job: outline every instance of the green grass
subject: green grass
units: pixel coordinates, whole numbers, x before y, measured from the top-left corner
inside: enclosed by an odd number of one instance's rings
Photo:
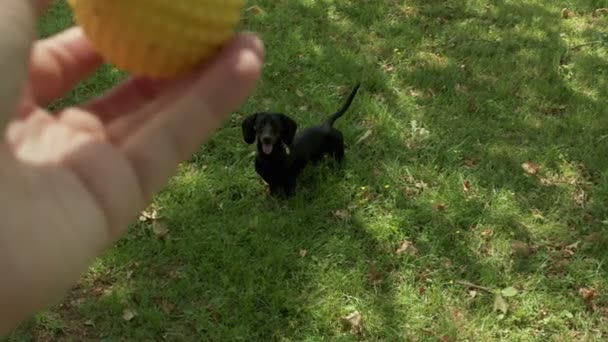
[[[157,239],[148,222],[135,223],[127,237],[96,262],[64,301],[26,323],[9,338],[14,341],[39,340],[373,341],[594,341],[608,339],[608,233],[608,16],[593,16],[595,8],[608,7],[607,0],[540,1],[424,0],[398,1],[344,0],[248,1],[265,9],[266,15],[244,14],[243,28],[259,32],[267,46],[267,64],[256,92],[188,163],[184,163],[166,189],[155,198],[170,232],[165,239]],[[347,160],[341,171],[325,166],[307,169],[295,198],[285,202],[269,199],[253,167],[252,147],[242,142],[239,120],[250,112],[269,109],[290,113],[302,125],[316,122],[341,104],[346,91],[359,80],[364,83],[348,114],[336,124],[347,138]],[[98,94],[123,77],[108,65],[54,106],[61,107]],[[51,34],[71,23],[67,7],[59,2],[42,20],[41,35]],[[497,290],[513,286],[519,293],[509,298],[507,314],[494,310],[495,295],[461,285],[460,280]],[[342,327],[341,318],[356,310],[363,315],[360,336]],[[419,252],[415,255],[394,253],[405,239],[412,242]],[[593,287],[592,311],[578,290]],[[538,173],[530,176],[521,166],[527,161],[539,165]],[[566,6],[577,16],[563,20],[560,11]],[[138,314],[130,321],[123,318],[126,309]],[[596,41],[574,51],[570,47]]]

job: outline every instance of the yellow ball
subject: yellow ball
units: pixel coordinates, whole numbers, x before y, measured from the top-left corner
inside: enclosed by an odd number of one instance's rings
[[[75,23],[81,27],[95,49],[110,63],[123,70],[135,75],[157,78],[165,78],[179,76],[189,72],[197,65],[215,54],[219,49],[234,33],[234,29],[240,18],[240,11],[246,0],[67,0],[73,12]]]

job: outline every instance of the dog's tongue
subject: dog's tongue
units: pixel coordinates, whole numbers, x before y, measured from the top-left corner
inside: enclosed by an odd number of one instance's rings
[[[269,144],[263,144],[262,147],[262,149],[265,154],[269,154],[271,153],[273,149],[273,145]]]

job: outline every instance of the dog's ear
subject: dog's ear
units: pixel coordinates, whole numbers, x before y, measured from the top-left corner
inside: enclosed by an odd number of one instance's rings
[[[258,113],[254,113],[245,118],[242,123],[241,127],[244,140],[247,144],[252,144],[255,140],[256,133],[255,128],[255,124],[257,117]]]
[[[293,142],[297,128],[297,123],[292,119],[284,114],[280,114],[281,120],[282,129],[281,134],[281,139],[286,145],[290,146]]]

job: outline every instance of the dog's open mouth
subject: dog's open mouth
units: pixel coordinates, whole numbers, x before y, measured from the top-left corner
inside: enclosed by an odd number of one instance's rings
[[[273,145],[271,144],[262,144],[262,149],[265,154],[271,154],[273,149]]]

